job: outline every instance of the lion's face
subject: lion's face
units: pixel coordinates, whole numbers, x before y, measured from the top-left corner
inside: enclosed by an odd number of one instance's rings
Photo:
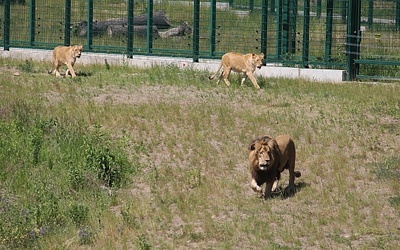
[[[80,58],[82,50],[83,50],[83,46],[81,45],[75,45],[74,47],[73,45],[72,51],[73,57],[76,58]]]
[[[261,68],[263,64],[264,54],[262,53],[258,55],[254,54],[252,54],[252,58],[253,64],[254,66],[260,69]]]
[[[260,170],[264,171],[269,170],[272,165],[271,149],[270,148],[267,144],[258,142],[256,143],[255,144],[255,148],[256,156],[258,160],[258,166]]]
[[[249,158],[250,164],[254,170],[268,171],[274,167],[275,156],[276,144],[275,140],[268,136],[257,138],[250,144],[249,149]]]

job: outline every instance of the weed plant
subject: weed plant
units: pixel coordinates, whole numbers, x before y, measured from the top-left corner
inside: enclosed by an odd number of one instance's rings
[[[257,78],[262,90],[255,90],[249,81],[241,88],[239,74],[231,74],[231,87],[207,79],[209,72],[166,66],[146,69],[109,65],[76,66],[78,78],[57,78],[47,74],[48,63],[0,59],[0,221],[0,248],[135,249],[398,249],[400,245],[399,229],[400,209],[399,158],[400,134],[400,87],[398,83],[378,84],[355,82],[334,84],[285,79]],[[294,138],[297,150],[296,167],[303,175],[295,181],[297,193],[284,200],[278,195],[266,201],[250,189],[247,156],[247,144],[256,136],[267,134],[274,136],[287,132]],[[284,171],[280,185],[282,189],[288,182],[288,173]]]

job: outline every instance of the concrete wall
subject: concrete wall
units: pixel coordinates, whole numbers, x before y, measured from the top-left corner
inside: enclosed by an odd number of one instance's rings
[[[215,72],[219,66],[220,60],[200,60],[199,63],[195,63],[189,58],[166,57],[148,56],[138,56],[134,55],[132,59],[128,58],[124,55],[95,53],[87,53],[83,52],[81,58],[77,59],[76,65],[83,64],[83,65],[92,64],[100,64],[105,65],[107,60],[107,63],[111,65],[125,65],[139,67],[149,67],[157,65],[174,65],[181,68],[189,67],[194,69]],[[335,83],[345,81],[345,71],[341,70],[321,69],[309,69],[297,68],[281,67],[271,64],[256,70],[255,75],[265,77],[288,78],[301,78],[313,81]],[[46,50],[24,49],[12,48],[8,51],[0,50],[0,57],[7,58],[11,58],[24,60],[28,59],[47,62],[51,65],[52,51]]]

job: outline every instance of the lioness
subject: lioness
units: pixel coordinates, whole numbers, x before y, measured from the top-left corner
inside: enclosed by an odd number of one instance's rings
[[[53,51],[53,56],[52,60],[54,69],[53,69],[47,72],[51,74],[55,72],[56,77],[61,77],[59,70],[59,66],[66,65],[68,68],[65,74],[67,77],[67,75],[71,75],[72,77],[76,77],[75,71],[74,71],[73,67],[77,58],[80,58],[83,47],[82,45],[75,45],[71,46],[57,46]]]
[[[268,199],[271,195],[271,192],[274,191],[278,184],[281,174],[285,169],[289,169],[289,183],[285,190],[285,194],[293,194],[294,190],[294,181],[295,177],[300,177],[301,175],[300,171],[295,171],[295,144],[289,135],[279,135],[274,139],[269,136],[265,136],[254,139],[250,144],[249,149],[249,158],[251,177],[251,188],[256,192],[262,192],[261,184],[262,186],[266,182],[264,197]]]
[[[256,68],[261,68],[263,62],[264,54],[262,53],[258,55],[254,54],[245,54],[245,55],[238,53],[232,52],[228,52],[222,56],[221,63],[217,71],[212,75],[208,77],[211,81],[218,73],[223,66],[223,70],[220,74],[219,78],[217,82],[218,84],[223,76],[225,82],[227,86],[230,86],[230,83],[228,79],[229,75],[232,70],[239,73],[244,73],[241,82],[242,87],[247,77],[248,76],[256,89],[261,89],[257,82],[253,74]]]

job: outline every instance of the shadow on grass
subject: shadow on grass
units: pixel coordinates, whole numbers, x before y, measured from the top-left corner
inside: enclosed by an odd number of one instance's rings
[[[76,75],[82,77],[89,77],[93,75],[93,73],[91,72],[84,72],[78,71],[80,72],[76,72]]]
[[[88,72],[76,71],[75,73],[77,77],[89,77],[93,75],[93,73],[92,72]],[[60,73],[61,77],[64,78],[71,78],[71,75],[67,75],[64,73]]]
[[[276,190],[271,194],[272,198],[280,197],[282,199],[286,199],[293,196],[304,188],[308,186],[309,186],[309,184],[304,182],[299,182],[295,184],[295,188],[294,192],[291,193],[285,192],[286,187],[282,186],[278,186]]]

